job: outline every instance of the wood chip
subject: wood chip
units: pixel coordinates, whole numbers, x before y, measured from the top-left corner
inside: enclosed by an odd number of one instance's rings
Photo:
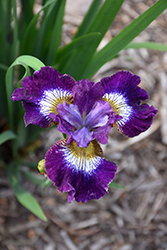
[[[98,219],[95,217],[88,220],[85,220],[81,222],[79,222],[72,224],[71,228],[75,230],[77,229],[81,229],[85,228],[98,224]]]
[[[76,246],[69,236],[67,232],[65,230],[61,230],[60,233],[66,245],[69,250],[78,250],[77,246]]]
[[[117,151],[122,151],[129,147],[130,146],[131,146],[143,140],[149,136],[156,131],[157,131],[161,124],[159,120],[158,120],[154,122],[153,122],[152,126],[146,131],[137,136],[133,138],[131,138],[127,140],[124,142],[118,142],[117,145],[116,144],[113,148],[107,149],[106,150],[105,154],[106,156],[108,155],[112,152]]]
[[[160,112],[161,112],[161,130],[162,142],[167,145],[167,74],[164,72],[162,72],[159,74],[162,91],[161,92],[162,104]]]

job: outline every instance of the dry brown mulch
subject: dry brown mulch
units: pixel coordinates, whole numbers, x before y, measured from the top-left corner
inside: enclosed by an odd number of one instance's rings
[[[85,204],[79,204],[74,201],[69,205],[67,201],[67,194],[62,194],[52,186],[42,189],[35,185],[23,179],[23,185],[38,200],[48,219],[48,222],[43,222],[18,203],[9,185],[6,173],[4,169],[0,168],[0,249],[3,250],[167,250],[167,244],[167,124],[167,53],[163,52],[151,51],[144,49],[135,50],[131,49],[120,53],[120,57],[113,60],[105,65],[93,78],[96,81],[121,69],[129,70],[140,76],[142,80],[141,86],[149,92],[150,96],[148,103],[158,108],[159,112],[150,129],[137,137],[130,139],[123,136],[113,129],[109,136],[109,144],[103,147],[104,155],[110,160],[115,162],[118,166],[118,172],[115,181],[124,186],[127,190],[117,189],[110,189],[108,194],[99,200],[93,200]],[[124,3],[118,15],[111,28],[106,35],[102,45],[107,42],[124,27],[144,11],[156,1],[146,1],[127,0]],[[166,43],[167,39],[167,11],[165,11],[144,31],[134,40],[139,41],[152,41]],[[83,6],[87,4],[86,0],[77,0],[75,3],[75,8],[67,8],[63,32],[63,43],[69,42],[71,36],[75,31],[77,26],[82,19],[82,15],[85,10]],[[60,138],[60,134],[53,129],[42,134],[39,139],[41,147],[29,155],[30,160],[41,160],[48,149],[54,142]],[[68,0],[69,6],[72,6],[73,0]],[[81,11],[76,11],[78,7]]]

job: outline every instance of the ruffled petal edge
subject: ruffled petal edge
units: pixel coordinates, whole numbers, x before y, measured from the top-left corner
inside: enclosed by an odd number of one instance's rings
[[[61,140],[53,145],[50,149],[46,154],[45,159],[45,164],[46,172],[48,177],[61,192],[69,192],[68,201],[70,202],[74,199],[78,202],[86,202],[92,199],[98,199],[105,195],[108,191],[108,184],[114,179],[116,172],[117,167],[115,163],[105,160],[102,156],[102,151],[99,145],[95,139],[89,144],[88,148],[79,148],[73,140],[68,146],[65,140]]]

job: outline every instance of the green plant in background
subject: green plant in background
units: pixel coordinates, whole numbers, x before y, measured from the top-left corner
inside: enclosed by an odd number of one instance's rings
[[[19,16],[17,10],[16,0],[0,0],[0,74],[1,78],[0,89],[0,104],[2,108],[0,110],[0,142],[1,146],[0,153],[1,158],[8,170],[9,180],[14,191],[19,201],[26,207],[40,218],[46,220],[45,216],[37,202],[30,193],[23,189],[21,185],[21,176],[23,173],[25,177],[43,187],[48,184],[48,179],[45,183],[30,173],[23,170],[22,166],[28,166],[19,152],[19,148],[24,148],[35,140],[41,130],[37,127],[29,125],[26,129],[24,126],[23,119],[23,109],[20,103],[13,103],[11,100],[11,95],[15,87],[16,81],[19,88],[21,79],[35,71],[46,65],[50,65],[54,67],[61,73],[66,73],[71,75],[77,80],[84,78],[90,79],[98,70],[102,66],[108,61],[119,55],[120,50],[131,48],[143,48],[167,51],[167,46],[162,44],[148,42],[142,43],[133,43],[132,40],[141,32],[167,8],[167,0],[159,0],[112,39],[104,48],[97,52],[97,48],[102,39],[114,20],[124,0],[105,0],[102,5],[102,0],[94,0],[84,19],[70,43],[62,47],[60,47],[65,4],[66,0],[43,0],[41,10],[35,15],[33,11],[35,0],[21,1],[22,10]],[[5,144],[9,139],[10,147],[5,148]],[[20,65],[24,67],[17,67]]]

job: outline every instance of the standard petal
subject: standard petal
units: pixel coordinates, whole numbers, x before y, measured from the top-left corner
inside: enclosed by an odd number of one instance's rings
[[[78,81],[73,89],[73,104],[77,105],[82,116],[83,114],[85,115],[89,113],[93,106],[95,102],[101,100],[104,94],[104,89],[101,84],[102,83],[96,83],[88,81],[90,80],[84,79],[80,81]]]
[[[104,100],[109,102],[113,110],[117,114],[123,118],[115,122],[113,126],[114,126],[123,134],[127,136],[131,137],[135,136],[148,129],[152,123],[153,117],[156,116],[157,110],[153,106],[149,107],[148,105],[144,104],[140,105],[140,102],[148,98],[148,93],[144,90],[137,86],[140,82],[140,78],[136,75],[135,75],[128,71],[120,71],[110,77],[103,78],[100,82],[103,86],[105,90],[105,93],[103,97]]]
[[[53,125],[52,121],[49,116],[50,113],[57,113],[56,109],[58,104],[63,103],[63,99],[69,103],[71,102],[72,89],[76,82],[71,76],[67,75],[61,75],[58,71],[48,65],[47,67],[43,67],[38,71],[35,72],[33,76],[28,76],[23,79],[22,84],[23,87],[15,90],[10,98],[14,101],[22,101],[25,111],[25,115],[24,117],[26,126],[31,123],[39,126],[44,128]]]
[[[57,187],[59,191],[64,192],[69,192],[68,201],[70,202],[74,199],[78,202],[86,202],[92,199],[99,199],[107,193],[108,189],[108,184],[114,179],[117,167],[114,162],[110,162],[102,158],[102,151],[99,145],[96,140],[92,141],[87,148],[79,148],[73,140],[69,145],[66,144],[66,140],[61,140],[53,145],[50,149],[46,154],[45,159],[45,164],[46,172],[48,177]]]

